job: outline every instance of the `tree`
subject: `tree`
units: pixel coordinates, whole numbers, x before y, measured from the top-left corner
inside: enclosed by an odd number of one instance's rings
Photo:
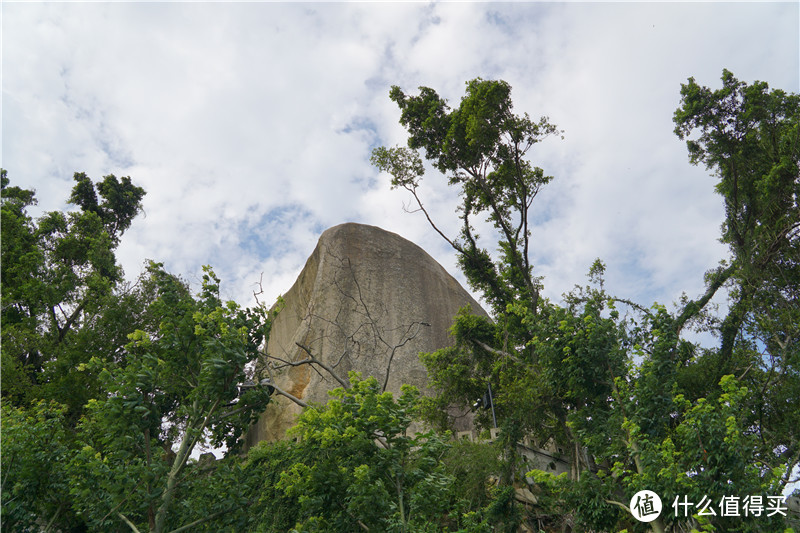
[[[632,527],[627,503],[634,492],[646,488],[665,494],[704,494],[717,501],[741,489],[778,495],[798,461],[796,435],[789,428],[800,409],[786,409],[800,396],[771,385],[778,383],[797,393],[797,360],[798,214],[798,98],[758,82],[748,87],[725,71],[720,92],[699,87],[691,79],[682,89],[682,105],[676,113],[676,133],[686,139],[698,128],[701,135],[688,141],[691,162],[705,162],[721,178],[717,188],[726,203],[722,240],[731,245],[732,259],[706,275],[707,291],[695,300],[686,298],[672,314],[663,305],[645,306],[605,293],[602,281],[605,266],[598,260],[589,272],[592,285],[574,290],[560,306],[539,297],[540,283],[528,258],[532,239],[527,220],[537,191],[552,178],[523,158],[535,143],[558,130],[544,118],[537,123],[511,113],[510,87],[504,81],[471,80],[458,108],[453,109],[431,89],[422,87],[418,96],[408,96],[395,86],[389,94],[402,111],[400,121],[409,131],[408,147],[377,148],[371,161],[392,176],[392,186],[408,189],[432,226],[455,250],[468,281],[492,306],[494,322],[461,313],[453,325],[456,347],[422,356],[434,383],[441,391],[438,407],[454,399],[468,406],[490,382],[509,462],[503,482],[510,483],[519,470],[514,462],[516,442],[529,433],[543,446],[551,441],[569,452],[573,469],[568,479],[552,480],[548,474],[534,472],[542,500],[552,506],[535,510],[540,522],[556,508],[562,520],[591,528]],[[461,232],[457,239],[443,234],[423,203],[418,190],[425,171],[419,149],[460,193]],[[479,247],[470,220],[483,214],[496,230],[497,255]],[[720,336],[720,346],[706,349],[681,336],[687,326],[704,327]],[[650,525],[657,532],[698,523],[668,510]],[[725,286],[733,299],[726,315],[713,316],[708,303]],[[712,520],[717,528],[743,527],[720,517]],[[743,526],[765,528],[764,521]]]
[[[11,531],[53,531],[56,524],[62,527],[73,524],[69,517],[71,504],[65,464],[73,450],[72,441],[68,433],[64,418],[65,406],[42,401],[28,409],[12,406],[7,402],[2,402],[2,420],[3,424],[2,439],[2,507],[0,517],[4,528]]]
[[[112,174],[99,185],[101,201],[95,201],[96,206],[117,222],[105,225],[97,213],[87,210],[48,212],[35,221],[27,212],[37,201],[34,191],[10,185],[6,170],[0,173],[2,193],[2,268],[0,272],[1,312],[3,433],[3,505],[4,523],[16,523],[18,527],[47,527],[66,531],[73,527],[80,529],[81,521],[74,514],[64,467],[75,448],[74,430],[87,401],[103,394],[96,374],[76,370],[93,355],[111,364],[122,363],[122,347],[135,327],[146,322],[138,295],[122,283],[122,270],[116,263],[114,252],[121,235],[141,208],[144,190],[133,185],[128,177],[118,181]],[[96,195],[94,186],[84,174],[75,174],[74,199],[79,193]],[[14,513],[13,509],[25,509],[26,518]],[[37,470],[34,487],[31,474]]]
[[[767,83],[757,82],[749,86],[737,80],[727,69],[722,76],[723,88],[715,91],[700,86],[691,78],[681,88],[682,106],[675,112],[676,134],[686,140],[692,164],[702,163],[716,174],[718,181],[716,189],[724,198],[726,214],[721,241],[730,246],[734,264],[728,275],[736,279],[738,287],[734,295],[733,310],[721,327],[723,358],[730,359],[737,334],[746,318],[747,310],[761,302],[759,311],[764,312],[777,305],[782,313],[797,292],[800,218],[797,193],[800,188],[797,163],[800,152],[799,116],[800,98],[780,90],[769,91]],[[698,138],[688,138],[695,132],[699,132]]]
[[[95,186],[85,174],[75,173],[75,184],[70,201],[82,209],[67,213],[56,211],[47,213],[35,222],[25,210],[36,203],[34,192],[10,186],[4,169],[2,175],[2,371],[6,378],[2,396],[19,404],[34,402],[39,398],[51,399],[70,406],[69,417],[75,421],[87,399],[97,392],[95,383],[88,382],[72,369],[88,360],[85,342],[103,342],[107,351],[115,344],[119,347],[120,337],[110,338],[98,329],[93,321],[102,320],[103,311],[122,279],[122,270],[116,263],[114,252],[121,236],[141,209],[144,190],[133,185],[129,177],[119,180],[111,174]]]
[[[290,432],[298,441],[261,444],[249,452],[249,467],[262,482],[259,511],[254,517],[258,531],[356,531],[447,531],[457,527],[462,531],[490,531],[489,522],[502,522],[502,518],[490,514],[493,500],[486,495],[487,469],[481,467],[496,460],[496,453],[475,461],[480,455],[462,446],[454,446],[445,436],[434,433],[412,434],[409,430],[419,399],[419,393],[414,387],[405,387],[397,401],[390,392],[383,392],[374,376],[363,380],[356,372],[349,375],[350,388],[341,387],[331,391],[332,399],[324,406],[311,406],[300,415],[297,426]],[[465,472],[454,451],[472,459],[469,473]]]
[[[529,211],[539,190],[552,179],[540,167],[533,167],[525,157],[535,143],[560,132],[544,116],[534,123],[527,114],[521,116],[512,114],[511,87],[504,81],[486,81],[479,78],[467,83],[467,91],[458,108],[450,111],[446,102],[431,89],[422,86],[420,96],[406,96],[398,86],[392,86],[390,97],[401,109],[401,122],[409,131],[408,147],[378,148],[373,151],[372,161],[379,169],[392,174],[392,188],[400,187],[409,191],[432,226],[458,253],[460,264],[473,288],[482,292],[496,312],[501,312],[512,295],[524,298],[534,310],[538,305],[539,283],[532,275],[532,265],[529,258],[530,246]],[[418,152],[422,147],[436,170],[448,175],[449,184],[459,187],[463,200],[460,206],[461,232],[459,239],[449,238],[441,232],[419,198],[418,187],[425,170]],[[470,219],[485,214],[498,231],[502,261],[494,262],[488,252],[479,246]]]
[[[183,531],[209,523],[234,523],[242,499],[232,490],[209,506],[193,512],[186,500],[208,501],[202,486],[230,487],[240,471],[234,458],[208,468],[189,459],[198,446],[224,446],[235,456],[241,435],[269,400],[269,388],[258,384],[248,388],[246,366],[254,360],[269,331],[272,316],[262,308],[244,309],[219,299],[219,279],[207,268],[201,293],[194,297],[186,284],[153,262],[134,284],[124,283],[113,252],[138,210],[144,190],[110,176],[95,187],[84,174],[77,174],[71,198],[80,211],[47,213],[35,222],[25,210],[36,202],[34,192],[10,186],[4,171],[2,175],[3,254],[2,289],[3,432],[2,522],[19,530],[118,530]]]
[[[714,91],[700,86],[691,78],[681,87],[682,105],[675,113],[676,134],[686,142],[692,164],[704,164],[717,178],[716,190],[724,197],[726,215],[721,238],[731,249],[730,266],[724,271],[729,278],[730,310],[719,325],[720,347],[717,352],[706,354],[707,367],[715,370],[716,376],[731,372],[741,375],[752,391],[750,423],[764,443],[758,457],[770,465],[800,461],[800,449],[796,429],[800,410],[790,407],[800,395],[800,308],[797,303],[800,292],[800,169],[800,96],[770,89],[764,81],[748,85],[738,80],[727,69],[722,76],[722,88]],[[782,451],[775,457],[776,448]]]
[[[257,310],[242,310],[233,302],[223,303],[219,298],[219,281],[208,267],[203,279],[203,288],[197,299],[193,298],[184,283],[163,271],[160,264],[150,264],[147,282],[155,284],[158,296],[150,305],[150,311],[159,318],[157,332],[137,331],[130,336],[124,365],[109,367],[95,357],[78,371],[99,371],[106,392],[103,397],[90,400],[78,428],[80,451],[71,461],[73,481],[71,489],[80,513],[93,528],[104,529],[121,520],[135,532],[145,527],[155,533],[187,527],[171,520],[171,513],[187,472],[198,469],[187,468],[190,456],[197,446],[227,446],[228,454],[237,451],[242,434],[264,408],[269,398],[268,387],[256,385],[244,391],[239,386],[246,381],[245,367],[257,357],[259,348],[269,330],[269,320]],[[197,520],[204,523],[234,509],[240,502],[232,501],[230,505]]]

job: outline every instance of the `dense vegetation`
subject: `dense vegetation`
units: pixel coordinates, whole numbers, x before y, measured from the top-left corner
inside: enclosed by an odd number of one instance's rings
[[[672,312],[663,305],[640,304],[606,292],[603,287],[604,264],[598,260],[589,271],[590,285],[567,294],[562,305],[544,299],[529,254],[533,236],[527,223],[538,191],[552,179],[526,159],[526,153],[545,137],[559,132],[548,120],[514,115],[507,83],[474,79],[456,110],[428,87],[411,97],[395,86],[390,94],[401,110],[401,122],[409,132],[408,147],[378,148],[372,160],[393,176],[393,185],[410,191],[435,230],[454,247],[467,280],[492,305],[493,322],[463,313],[452,328],[458,345],[422,357],[440,394],[427,409],[435,415],[454,398],[467,405],[491,384],[508,460],[503,482],[521,480],[514,444],[530,434],[543,446],[550,442],[569,451],[573,472],[558,478],[544,472],[531,472],[544,505],[529,512],[537,526],[551,528],[567,523],[582,529],[607,530],[632,525],[627,509],[632,495],[645,488],[666,497],[665,512],[649,525],[654,531],[681,530],[696,525],[696,519],[676,514],[670,504],[676,496],[686,496],[690,502],[781,492],[800,460],[800,343],[800,179],[800,99],[759,82],[747,86],[725,70],[722,88],[713,92],[690,79],[681,89],[682,103],[674,114],[675,133],[687,142],[691,163],[704,163],[714,174],[726,209],[721,238],[730,248],[730,259],[706,273],[706,292],[695,299],[686,297]],[[445,236],[423,204],[419,187],[425,171],[419,152],[460,191],[460,235]],[[747,520],[715,516],[707,527],[732,531],[780,529],[780,519]],[[487,240],[501,252],[492,255],[475,233],[472,220],[487,217],[496,231]],[[689,327],[713,333],[719,341],[717,347],[701,347],[683,336]],[[713,297],[725,289],[730,304],[721,316],[708,307]]]
[[[531,530],[620,531],[780,531],[789,525],[781,514],[744,517],[708,516],[672,502],[728,499],[781,494],[800,463],[800,206],[800,98],[757,82],[748,86],[725,70],[720,90],[701,87],[691,79],[682,86],[674,133],[686,140],[691,163],[707,165],[726,208],[720,240],[729,246],[730,258],[707,273],[705,293],[685,298],[672,309],[607,293],[603,285],[604,264],[598,260],[590,269],[588,282],[558,303],[545,299],[529,253],[534,239],[529,224],[538,191],[553,179],[531,163],[528,153],[538,142],[561,132],[547,120],[514,114],[508,83],[473,79],[455,110],[430,87],[411,97],[395,86],[390,94],[409,133],[408,147],[376,148],[372,162],[413,195],[434,229],[453,247],[470,285],[491,305],[492,321],[463,312],[454,319],[455,346],[422,356],[440,396],[424,399],[410,386],[396,399],[371,378],[351,374],[348,388],[335,389],[328,405],[307,407],[293,432],[296,439],[239,452],[240,436],[270,400],[270,386],[247,385],[249,364],[259,356],[274,317],[262,306],[245,309],[219,298],[219,279],[207,268],[199,295],[157,263],[150,263],[136,282],[127,284],[113,254],[138,213],[145,193],[128,179],[108,176],[98,183],[76,173],[70,212],[50,212],[34,220],[27,211],[36,201],[34,192],[13,186],[2,171],[2,526],[4,531],[455,531],[474,532]],[[491,445],[454,442],[447,433],[447,405],[472,406],[489,388],[501,437]],[[425,166],[420,149],[432,170],[460,192],[461,233],[447,236],[423,202]],[[560,476],[527,467],[516,447],[526,437],[539,446],[563,449],[572,470]],[[664,513],[648,525],[632,519],[630,497],[641,489],[653,490],[664,499]],[[191,459],[193,450],[224,444],[229,452],[223,460]],[[714,334],[716,346],[701,346],[685,338],[689,328]],[[425,418],[434,430],[417,436],[406,432],[413,419]],[[478,238],[473,223],[488,219],[496,233]],[[479,410],[478,419],[485,429],[492,426],[491,410]],[[721,313],[710,306],[717,293],[729,300]],[[525,487],[537,503],[514,498]]]

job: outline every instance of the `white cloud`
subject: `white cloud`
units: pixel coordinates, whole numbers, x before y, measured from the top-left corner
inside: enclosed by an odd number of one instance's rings
[[[205,262],[214,265],[229,295],[247,305],[262,271],[269,298],[288,290],[323,228],[349,220],[378,225],[416,241],[455,274],[454,256],[420,216],[403,213],[404,192],[392,190],[367,161],[375,143],[393,145],[405,141],[397,108],[387,97],[392,83],[411,93],[420,85],[432,86],[456,105],[468,78],[504,78],[513,85],[516,111],[548,116],[567,132],[565,141],[550,139],[533,150],[535,162],[557,178],[538,198],[534,253],[551,298],[579,283],[596,256],[608,262],[609,287],[635,299],[668,303],[686,289],[690,295],[702,290],[702,273],[726,253],[716,241],[722,210],[706,171],[688,166],[683,146],[672,133],[671,114],[679,102],[679,84],[690,76],[714,87],[725,67],[747,82],[757,79],[798,92],[798,6],[794,4],[552,4],[546,3],[488,4],[81,3],[53,4],[3,4],[3,166],[14,184],[37,189],[42,209],[63,209],[74,171],[84,171],[97,180],[107,173],[130,176],[147,190],[146,216],[135,221],[118,253],[130,277],[137,274],[145,258],[164,261],[169,268],[192,280]],[[454,193],[432,175],[425,184],[426,204],[450,233],[457,231]]]

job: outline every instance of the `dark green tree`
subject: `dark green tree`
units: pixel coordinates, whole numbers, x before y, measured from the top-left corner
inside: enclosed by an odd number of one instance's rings
[[[96,186],[84,174],[76,173],[71,202],[79,206],[80,210],[69,212],[53,211],[34,221],[27,213],[27,208],[36,203],[34,192],[10,186],[6,171],[2,171],[2,368],[4,378],[3,397],[20,405],[42,398],[54,400],[70,407],[69,417],[75,421],[87,399],[97,392],[96,384],[75,373],[74,368],[87,361],[92,348],[100,348],[97,344],[105,344],[100,352],[111,357],[114,350],[123,344],[128,331],[100,328],[109,325],[104,312],[116,297],[114,293],[122,279],[122,269],[116,262],[114,253],[120,237],[140,210],[144,190],[132,184],[130,178],[119,180],[111,174]]]
[[[731,72],[725,70],[722,77],[723,87],[716,91],[700,86],[691,78],[681,89],[681,106],[675,113],[675,133],[686,142],[692,164],[704,164],[717,178],[716,190],[723,197],[726,213],[721,240],[731,248],[731,266],[723,272],[723,278],[733,278],[732,308],[720,326],[720,375],[734,370],[734,348],[743,331],[744,324],[758,312],[762,327],[777,327],[779,331],[764,331],[766,341],[780,352],[785,341],[796,343],[798,318],[796,302],[800,285],[800,206],[798,202],[800,187],[798,160],[800,153],[800,96],[770,89],[766,83],[758,82],[748,85],[736,79]]]
[[[128,334],[145,322],[141,294],[122,283],[122,272],[115,259],[114,252],[120,236],[140,209],[144,191],[124,178],[121,183],[111,175],[99,186],[102,190],[100,207],[120,222],[105,226],[97,213],[82,209],[70,212],[54,211],[35,219],[27,212],[36,202],[35,192],[10,185],[6,170],[0,172],[2,194],[2,268],[0,272],[0,289],[2,300],[0,339],[1,343],[3,426],[3,522],[20,530],[36,526],[67,531],[82,528],[82,521],[74,515],[65,466],[75,446],[75,426],[88,399],[102,395],[102,387],[96,374],[76,370],[94,356],[115,364],[121,361]],[[77,174],[74,195],[94,193],[94,185],[82,174]]]
[[[242,309],[232,302],[223,303],[219,297],[219,280],[207,268],[201,292],[196,299],[181,281],[165,272],[159,264],[150,264],[145,282],[155,284],[157,298],[150,303],[148,311],[158,318],[156,331],[138,330],[130,335],[124,365],[110,366],[97,357],[78,367],[78,372],[98,372],[105,395],[89,401],[78,428],[77,439],[80,449],[70,462],[71,488],[75,507],[92,529],[107,529],[123,522],[134,531],[164,532],[187,527],[172,517],[187,517],[186,513],[172,513],[189,473],[202,474],[202,469],[190,466],[190,456],[199,446],[226,447],[229,454],[237,452],[244,431],[264,409],[269,398],[268,388],[257,384],[245,390],[240,387],[247,379],[245,367],[258,357],[258,349],[268,333],[270,323],[263,311]],[[242,502],[220,498],[223,507],[197,517],[189,523],[199,524],[236,510]],[[221,466],[214,472],[228,475],[225,467]],[[225,483],[211,475],[209,483]]]
[[[74,450],[73,442],[65,420],[65,407],[55,403],[39,402],[28,408],[15,407],[6,401],[2,401],[2,432],[0,436],[2,443],[2,468],[0,521],[5,531],[54,531],[58,528],[65,531],[80,523],[72,518],[66,463]]]
[[[419,400],[419,393],[414,387],[405,387],[399,399],[383,391],[375,378],[362,379],[355,373],[350,374],[351,388],[335,388],[327,405],[310,407],[301,414],[291,434],[299,440],[274,444],[263,443],[249,453],[249,467],[261,482],[253,529],[257,531],[350,531],[425,532],[456,530],[475,533],[501,530],[491,527],[509,522],[509,517],[495,511],[501,498],[490,496],[487,484],[498,454],[491,446],[476,450],[466,445],[454,445],[444,436],[433,433],[414,433],[411,426]]]
[[[627,503],[631,495],[644,487],[670,496],[705,494],[717,501],[734,493],[779,494],[798,461],[796,426],[797,400],[798,254],[798,98],[758,82],[748,87],[726,71],[719,92],[700,87],[692,80],[682,88],[682,103],[675,116],[678,136],[688,139],[691,162],[704,162],[720,178],[717,188],[727,207],[722,239],[731,246],[731,259],[706,275],[707,291],[695,299],[685,298],[673,313],[658,305],[649,307],[605,293],[602,282],[604,267],[599,261],[590,270],[591,285],[566,295],[562,306],[539,297],[540,284],[529,258],[532,236],[527,224],[537,191],[551,179],[526,159],[532,145],[558,130],[545,119],[535,122],[511,112],[510,87],[503,81],[472,80],[458,107],[453,109],[432,89],[421,87],[419,96],[408,96],[395,86],[389,95],[402,111],[400,121],[409,131],[408,147],[377,148],[372,162],[392,175],[392,186],[408,189],[435,230],[455,249],[468,282],[491,303],[494,321],[461,313],[453,326],[456,347],[423,356],[433,382],[442,392],[433,402],[434,411],[453,401],[469,406],[490,384],[509,461],[504,481],[509,484],[519,470],[514,462],[516,442],[531,434],[541,447],[550,443],[568,453],[573,470],[567,479],[554,480],[545,473],[535,474],[542,500],[553,504],[535,511],[539,519],[556,514],[589,530],[632,526]],[[461,226],[459,237],[446,236],[425,207],[418,191],[426,168],[418,151],[423,149],[431,165],[459,190]],[[487,242],[498,245],[496,254],[479,246],[470,220],[483,215],[497,231]],[[703,348],[682,336],[690,326],[719,334],[719,347]],[[669,511],[650,525],[656,531],[693,523],[693,517],[680,517]],[[732,303],[722,316],[714,315],[708,303],[724,287]],[[743,526],[718,517],[713,526],[726,530]],[[756,529],[779,526],[780,516],[770,525],[764,521],[744,525]]]
[[[718,270],[716,284],[725,279],[729,297],[729,311],[718,321],[719,349],[706,351],[678,376],[688,397],[694,397],[707,387],[698,386],[698,372],[708,373],[718,379],[725,374],[734,374],[751,392],[744,399],[743,427],[758,437],[754,442],[754,459],[765,468],[777,470],[787,467],[781,481],[789,481],[794,466],[800,463],[800,436],[796,429],[800,423],[800,255],[800,96],[769,87],[765,82],[743,83],[727,70],[722,73],[722,88],[714,90],[698,85],[692,77],[681,88],[681,104],[674,117],[676,134],[686,142],[692,164],[704,164],[717,179],[716,190],[723,197],[726,215],[722,228],[721,241],[730,247],[731,255],[726,268]]]
[[[246,310],[219,298],[219,280],[207,268],[201,292],[194,297],[186,284],[153,262],[134,284],[124,282],[113,252],[138,210],[144,192],[127,178],[108,177],[95,186],[84,174],[77,174],[71,200],[80,208],[72,212],[51,212],[34,221],[26,212],[35,202],[34,192],[10,186],[4,171],[2,175],[3,256],[2,281],[2,523],[20,531],[47,529],[65,531],[190,530],[203,524],[230,525],[243,518],[236,511],[243,503],[232,482],[243,477],[234,457],[242,434],[269,399],[268,389],[258,384],[242,388],[247,378],[245,367],[254,360],[269,331],[269,313],[261,307]],[[232,457],[208,467],[190,460],[191,453],[202,446],[226,447]],[[186,502],[208,502],[209,493],[202,487],[225,487],[229,495],[199,509]]]

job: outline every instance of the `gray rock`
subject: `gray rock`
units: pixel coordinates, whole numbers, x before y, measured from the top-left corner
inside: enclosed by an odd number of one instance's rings
[[[448,331],[458,310],[468,305],[477,313],[486,315],[479,305],[452,276],[421,248],[396,234],[372,226],[348,223],[331,228],[324,232],[295,283],[284,296],[285,305],[275,321],[266,351],[269,356],[262,359],[257,370],[259,379],[269,378],[278,387],[307,403],[326,403],[330,398],[327,392],[340,384],[323,365],[345,381],[350,370],[361,372],[363,377],[373,376],[397,397],[402,384],[412,384],[429,395],[426,371],[418,357],[419,352],[430,352],[452,344]],[[273,400],[246,437],[247,449],[262,440],[272,441],[284,438],[286,430],[293,426],[302,407],[275,393]],[[472,413],[463,413],[456,420],[456,430],[472,429]],[[317,358],[322,365],[296,364],[311,357]]]

